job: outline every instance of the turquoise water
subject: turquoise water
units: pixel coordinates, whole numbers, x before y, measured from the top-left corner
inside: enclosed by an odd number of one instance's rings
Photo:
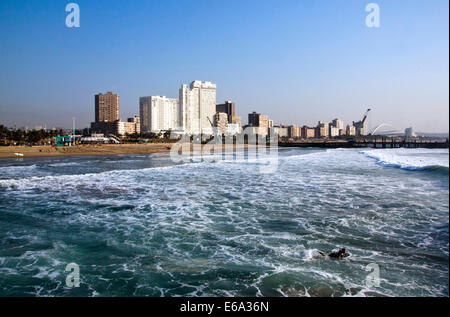
[[[279,167],[275,174],[260,174],[258,161],[230,160],[212,163],[173,164],[167,155],[131,155],[106,157],[26,158],[22,160],[0,160],[0,296],[449,296],[449,189],[448,150],[341,150],[283,149],[279,151]],[[344,261],[335,261],[316,256],[316,250],[329,251],[342,246],[349,250],[352,256]],[[65,267],[70,262],[80,266],[80,288],[67,288]],[[366,285],[366,265],[376,263],[380,269],[380,287]]]

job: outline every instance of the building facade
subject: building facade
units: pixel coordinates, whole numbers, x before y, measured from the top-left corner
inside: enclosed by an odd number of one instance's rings
[[[302,138],[309,139],[314,138],[316,133],[316,129],[312,127],[303,126],[302,129]]]
[[[299,126],[293,125],[288,127],[288,136],[289,138],[298,139],[302,137],[302,130]]]
[[[268,128],[269,128],[269,121],[270,121],[267,115],[260,114],[255,112],[248,114],[248,124],[253,127]]]
[[[220,135],[226,135],[228,131],[228,116],[226,113],[222,112],[217,112],[214,116],[214,126],[217,130],[217,133]]]
[[[101,94],[95,95],[95,122],[113,122],[120,119],[119,110],[119,95],[115,94],[111,92],[107,92],[107,94]]]
[[[319,121],[316,130],[316,137],[319,138],[327,138],[329,135],[329,124],[321,121]]]
[[[342,120],[338,119],[334,119],[331,124],[331,126],[332,126],[338,129],[339,130],[344,129],[344,122]]]
[[[170,98],[163,96],[140,97],[140,128],[141,132],[145,132],[158,133],[162,131],[177,130],[181,128],[181,116],[180,105],[178,99]]]
[[[181,117],[181,126],[185,134],[199,134],[212,135],[213,133],[210,121],[212,121],[216,111],[216,85],[210,82],[195,81],[190,84],[189,89],[187,85],[183,85],[179,91],[179,98]]]
[[[279,138],[287,138],[288,136],[288,128],[286,127],[280,126],[276,126],[272,128],[269,128],[269,132],[270,136],[278,135]]]
[[[329,129],[329,137],[338,137],[339,135],[340,128],[339,130],[338,128],[334,126],[330,126]]]
[[[351,125],[347,125],[346,130],[346,134],[349,136],[356,136],[356,130],[355,126]]]
[[[222,113],[226,113],[228,117],[228,122],[231,123],[232,117],[233,116],[235,115],[235,103],[232,101],[226,101],[222,104],[217,104],[216,107],[216,111]]]

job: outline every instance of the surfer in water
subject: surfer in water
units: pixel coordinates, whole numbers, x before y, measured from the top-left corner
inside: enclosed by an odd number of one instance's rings
[[[349,255],[344,247],[338,251],[332,252],[329,254],[328,255],[320,251],[318,251],[322,256],[332,258],[339,259],[343,259],[345,257],[349,256]]]

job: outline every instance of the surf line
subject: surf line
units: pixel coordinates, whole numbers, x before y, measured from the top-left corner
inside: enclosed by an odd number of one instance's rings
[[[185,312],[207,312],[209,316],[210,315],[214,309],[214,304],[200,304],[190,303],[190,301],[189,301],[185,304],[181,304],[180,311]]]

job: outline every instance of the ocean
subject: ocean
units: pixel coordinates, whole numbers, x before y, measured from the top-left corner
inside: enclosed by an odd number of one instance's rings
[[[278,168],[274,174],[260,173],[260,164],[257,160],[231,159],[214,162],[173,163],[167,154],[139,155],[6,159],[0,160],[0,296],[449,296],[449,151],[422,149],[302,149],[279,149]],[[321,257],[316,250],[327,252],[344,246],[352,256],[340,261]],[[79,287],[67,284],[69,262],[79,267]],[[371,280],[376,272],[376,283]]]

